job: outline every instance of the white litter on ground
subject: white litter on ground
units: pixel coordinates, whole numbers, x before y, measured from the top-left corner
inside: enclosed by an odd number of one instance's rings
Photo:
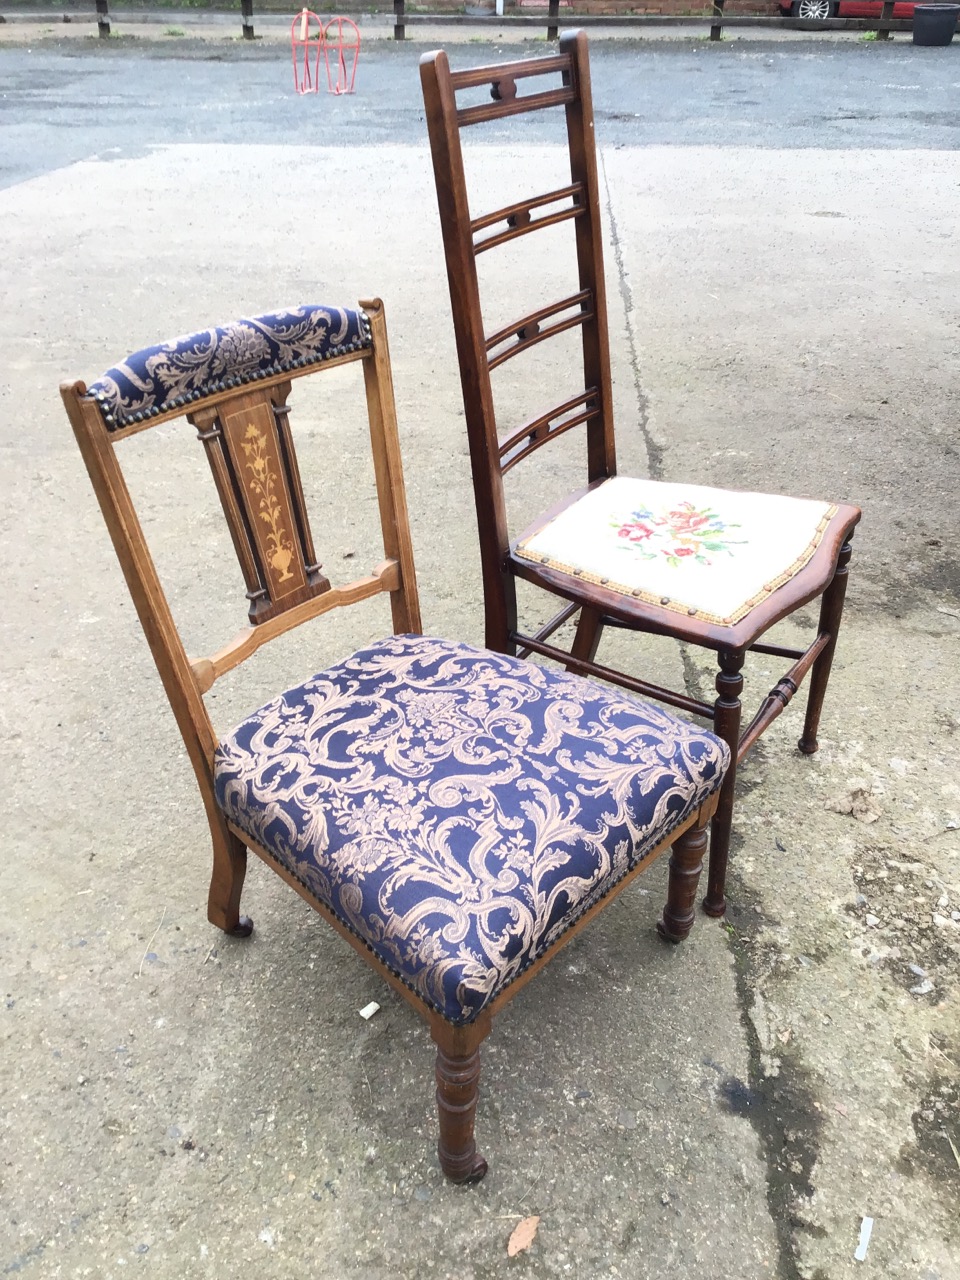
[[[861,1224],[859,1242],[853,1258],[858,1261],[864,1261],[866,1257],[872,1231],[874,1220],[870,1217],[863,1217]]]

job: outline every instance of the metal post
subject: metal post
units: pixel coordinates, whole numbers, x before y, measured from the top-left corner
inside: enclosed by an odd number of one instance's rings
[[[395,27],[394,32],[394,38],[401,41],[405,39],[405,0],[394,0]]]
[[[242,35],[245,40],[253,40],[255,36],[253,22],[253,0],[241,0],[242,30]]]
[[[96,6],[98,29],[98,34],[101,39],[109,38],[111,31],[108,8],[108,0],[96,0]]]
[[[710,29],[710,41],[719,41],[722,37],[722,20],[725,0],[714,0],[714,20]]]
[[[559,29],[559,0],[549,0],[548,9],[548,24],[546,37],[549,42],[558,39]]]

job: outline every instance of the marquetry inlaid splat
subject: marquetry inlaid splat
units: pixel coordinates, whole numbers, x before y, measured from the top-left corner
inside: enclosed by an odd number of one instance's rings
[[[283,387],[242,392],[217,408],[196,415],[196,426],[205,445],[246,582],[251,622],[261,622],[331,588],[315,559],[288,420]]]

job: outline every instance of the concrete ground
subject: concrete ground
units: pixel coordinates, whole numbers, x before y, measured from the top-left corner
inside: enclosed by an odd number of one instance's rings
[[[682,948],[665,949],[652,932],[665,887],[661,868],[641,879],[506,1009],[486,1045],[477,1135],[491,1173],[471,1190],[444,1185],[436,1166],[430,1037],[408,1009],[266,868],[252,866],[243,898],[258,927],[249,941],[222,938],[206,921],[207,837],[194,783],[55,391],[62,378],[93,377],[132,348],[185,330],[299,300],[386,299],[426,629],[476,641],[482,634],[472,499],[429,158],[417,107],[416,48],[370,50],[355,100],[293,99],[282,49],[237,56],[218,41],[184,51],[35,45],[0,52],[1,417],[6,498],[0,516],[9,587],[0,643],[8,814],[3,858],[0,1275],[227,1277],[539,1277],[725,1280],[957,1279],[960,1275],[960,784],[960,569],[957,562],[957,127],[941,103],[956,93],[957,50],[803,49],[792,63],[768,43],[664,54],[608,47],[594,55],[621,467],[626,472],[856,501],[863,506],[844,630],[816,757],[796,754],[799,710],[788,711],[743,768],[728,922],[701,921]],[[123,446],[154,551],[191,652],[210,651],[243,621],[242,593],[203,458],[190,429],[162,428]],[[355,378],[332,374],[293,408],[318,547],[335,581],[378,558]],[[339,628],[327,619],[277,645],[213,692],[214,721],[226,728],[268,691],[305,675],[389,626],[374,603]],[[540,189],[562,165],[555,134],[504,128],[467,155],[476,190]],[[710,697],[708,654],[619,637],[601,653]],[[555,261],[548,232],[485,281],[504,315],[528,309]],[[568,435],[543,468],[513,471],[509,496],[517,517],[571,480],[582,460]],[[541,1215],[534,1246],[508,1261],[505,1244],[518,1220]],[[750,662],[748,689],[758,698],[779,674],[765,658]],[[774,116],[789,81],[804,84],[806,106]],[[864,1217],[874,1220],[865,1262],[854,1259]],[[459,60],[493,60],[496,49],[469,47]],[[356,1011],[373,999],[383,1007],[368,1023]]]

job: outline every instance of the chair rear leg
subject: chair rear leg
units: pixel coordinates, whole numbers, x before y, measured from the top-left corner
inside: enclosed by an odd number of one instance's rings
[[[483,566],[483,580],[485,623],[485,646],[492,651],[515,656],[517,650],[515,635],[518,624],[518,612],[515,578],[506,568],[490,568],[486,562]]]
[[[247,861],[247,848],[222,822],[210,822],[214,853],[213,868],[208,899],[208,920],[228,934],[240,937],[247,937],[252,933],[254,925],[251,918],[240,914],[239,908]]]
[[[602,612],[585,605],[580,610],[574,641],[571,647],[571,656],[580,660],[589,662],[595,660],[604,625]]]
[[[669,867],[668,896],[661,920],[657,924],[658,933],[670,942],[678,943],[684,940],[690,932],[695,919],[694,903],[703,863],[703,856],[707,846],[707,834],[706,821],[689,828],[673,843]]]
[[[848,567],[852,549],[849,537],[841,549],[835,574],[822,598],[819,625],[819,635],[828,632],[831,638],[829,643],[815,661],[811,673],[803,732],[798,744],[799,750],[806,755],[816,753],[819,745],[817,735],[822,708],[829,679],[841,621],[849,571]]]
[[[477,1151],[474,1136],[475,1118],[479,1092],[480,1059],[479,1046],[490,1029],[490,1019],[486,1018],[464,1027],[458,1027],[444,1021],[433,1025],[432,1034],[437,1047],[436,1074],[439,1121],[438,1157],[443,1173],[454,1183],[471,1183],[481,1180],[487,1172],[487,1162]]]
[[[718,655],[720,671],[716,679],[717,698],[714,708],[714,732],[729,745],[731,753],[731,761],[721,789],[717,809],[711,825],[708,883],[703,909],[709,916],[721,918],[726,910],[725,883],[732,827],[741,715],[740,695],[743,685],[741,670],[745,655],[743,651],[729,651],[721,650]]]

